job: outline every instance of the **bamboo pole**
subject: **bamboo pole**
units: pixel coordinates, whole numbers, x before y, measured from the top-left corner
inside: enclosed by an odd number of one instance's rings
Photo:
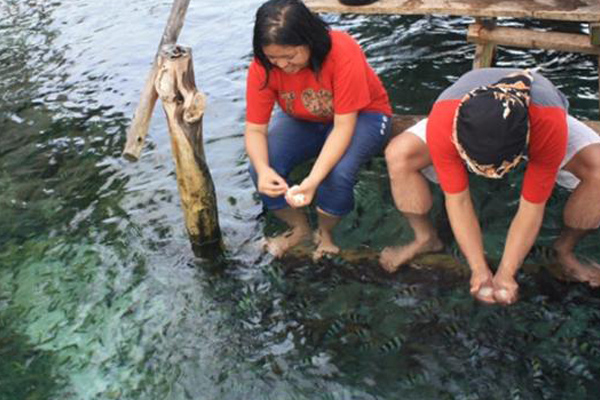
[[[205,158],[202,133],[202,122],[205,106],[205,95],[197,89],[195,84],[191,48],[170,44],[162,47],[157,60],[157,74],[155,82],[155,89],[162,102],[167,119],[176,171],[178,187],[185,218],[185,223],[194,254],[206,258],[214,258],[222,252],[223,246],[218,220],[217,203],[214,186]]]
[[[158,96],[155,89],[155,82],[158,69],[157,62],[157,57],[163,45],[176,43],[178,37],[183,25],[185,16],[190,0],[174,0],[169,17],[159,44],[158,49],[151,68],[140,96],[140,100],[127,134],[126,144],[123,153],[123,157],[128,160],[133,162],[139,160],[144,145],[155,104]]]

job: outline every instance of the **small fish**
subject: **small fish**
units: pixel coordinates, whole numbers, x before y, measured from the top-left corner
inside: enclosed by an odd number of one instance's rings
[[[404,339],[398,336],[396,336],[391,339],[380,346],[379,349],[380,353],[385,354],[390,354],[388,353],[399,351],[402,346],[403,342],[404,344]]]

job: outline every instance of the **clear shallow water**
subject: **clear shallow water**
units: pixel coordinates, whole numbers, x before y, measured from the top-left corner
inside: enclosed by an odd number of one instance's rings
[[[0,391],[0,399],[557,399],[596,399],[600,392],[599,291],[554,280],[546,270],[520,275],[522,301],[510,308],[480,306],[468,296],[467,278],[456,271],[406,269],[393,277],[383,276],[372,263],[273,261],[258,252],[256,242],[264,234],[280,228],[262,215],[246,170],[243,141],[245,67],[250,59],[252,15],[261,1],[193,1],[179,42],[193,47],[197,84],[210,98],[204,123],[207,156],[219,198],[220,220],[229,254],[216,264],[193,258],[185,234],[164,118],[158,105],[142,160],[132,165],[120,158],[126,131],[172,2],[168,1],[6,1],[0,3]],[[335,27],[348,30],[359,40],[389,89],[397,113],[426,113],[439,92],[469,68],[473,47],[464,42],[467,19],[400,17],[327,16]],[[380,247],[410,239],[405,223],[393,209],[383,160],[377,159],[364,171],[359,182],[356,209],[337,230],[342,247]],[[597,119],[597,77],[595,60],[582,55],[503,49],[499,55],[498,65],[548,65],[544,72],[569,95],[574,116]],[[490,256],[496,259],[519,189],[499,192],[493,184],[477,181],[478,201]],[[564,192],[554,193],[539,242],[529,262],[539,262],[558,231]],[[599,234],[591,235],[581,246],[581,254],[599,259]],[[444,225],[438,191],[434,218]],[[457,253],[450,238],[447,252]]]

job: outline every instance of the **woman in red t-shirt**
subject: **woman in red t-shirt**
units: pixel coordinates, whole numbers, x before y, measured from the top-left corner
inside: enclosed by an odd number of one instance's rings
[[[281,256],[290,248],[309,238],[311,232],[307,218],[301,209],[316,200],[319,227],[314,237],[317,247],[313,257],[318,258],[327,253],[336,253],[340,249],[333,243],[332,230],[342,217],[354,208],[353,189],[360,166],[381,151],[390,132],[391,122],[391,109],[386,91],[356,41],[344,32],[331,30],[323,20],[313,13],[300,0],[269,0],[257,10],[253,41],[254,58],[248,70],[246,98],[247,102],[245,140],[247,153],[251,162],[250,172],[266,209],[270,210],[291,228],[288,232],[267,240],[267,248],[274,256]],[[316,159],[308,175],[299,184],[291,186],[287,179],[294,167],[311,159]],[[271,116],[275,103],[280,106],[271,122]]]

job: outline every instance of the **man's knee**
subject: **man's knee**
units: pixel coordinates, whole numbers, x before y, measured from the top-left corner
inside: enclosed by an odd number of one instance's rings
[[[385,158],[389,173],[392,177],[406,173],[417,171],[425,167],[430,163],[427,146],[421,139],[410,133],[404,132],[389,143],[385,150]]]

